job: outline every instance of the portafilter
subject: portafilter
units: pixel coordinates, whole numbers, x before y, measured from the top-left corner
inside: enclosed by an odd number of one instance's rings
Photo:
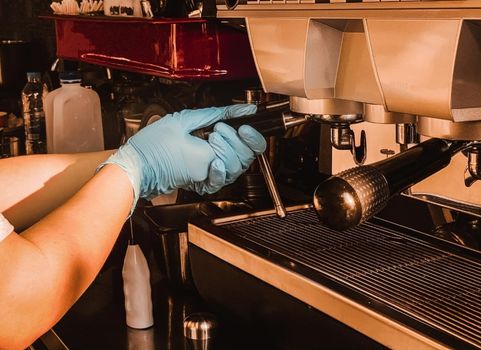
[[[466,143],[458,141],[449,141],[433,138],[387,159],[368,165],[355,167],[344,171],[331,177],[319,184],[314,193],[313,204],[321,223],[331,228],[339,230],[345,230],[355,226],[367,220],[382,210],[392,196],[435,173],[448,165],[453,155],[464,148]]]

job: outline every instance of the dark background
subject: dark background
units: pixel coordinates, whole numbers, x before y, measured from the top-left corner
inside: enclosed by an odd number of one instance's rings
[[[40,19],[39,16],[51,14],[50,1],[46,0],[22,0],[16,1],[0,0],[0,40],[23,40],[31,42],[33,47],[33,54],[27,59],[31,70],[42,71],[48,70],[56,57],[55,36],[54,22],[46,19]]]

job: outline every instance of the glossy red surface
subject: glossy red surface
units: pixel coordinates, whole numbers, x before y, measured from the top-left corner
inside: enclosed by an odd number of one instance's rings
[[[117,69],[175,79],[190,80],[231,80],[257,77],[257,73],[246,33],[234,28],[212,21],[201,19],[149,19],[105,17],[59,16],[48,16],[56,23],[57,54],[59,58],[78,60]]]

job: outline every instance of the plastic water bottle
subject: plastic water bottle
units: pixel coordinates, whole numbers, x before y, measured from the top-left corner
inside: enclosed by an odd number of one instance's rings
[[[37,72],[27,72],[27,82],[21,93],[21,99],[25,130],[25,142],[26,154],[40,154],[47,153],[46,142],[45,115],[43,105],[43,100],[48,92],[46,85],[41,82],[41,74]]]
[[[104,143],[101,110],[100,99],[97,93],[93,90],[81,86],[81,76],[80,72],[74,71],[59,73],[61,87],[48,93],[44,101],[44,105],[46,121],[47,147],[48,153],[70,153],[87,152],[104,150]]]

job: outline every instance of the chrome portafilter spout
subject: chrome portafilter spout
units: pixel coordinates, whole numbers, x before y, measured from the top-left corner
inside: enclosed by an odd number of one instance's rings
[[[367,141],[365,132],[363,129],[360,134],[359,146],[356,145],[355,135],[353,130],[351,129],[351,125],[357,123],[362,122],[363,118],[362,114],[352,113],[354,114],[310,114],[307,118],[318,123],[326,124],[330,126],[330,141],[333,148],[340,150],[348,150],[351,152],[354,161],[356,165],[360,165],[364,164],[367,154]]]
[[[465,142],[454,142],[433,138],[394,156],[384,160],[368,165],[361,166],[349,169],[331,177],[318,185],[315,191],[313,201],[318,217],[323,224],[337,230],[345,230],[355,226],[369,219],[383,209],[392,196],[435,173],[448,165],[453,155],[464,148]]]
[[[477,142],[473,142],[473,144],[462,152],[468,157],[468,165],[465,172],[465,183],[466,187],[470,187],[472,185],[477,181],[481,181],[481,143]]]

